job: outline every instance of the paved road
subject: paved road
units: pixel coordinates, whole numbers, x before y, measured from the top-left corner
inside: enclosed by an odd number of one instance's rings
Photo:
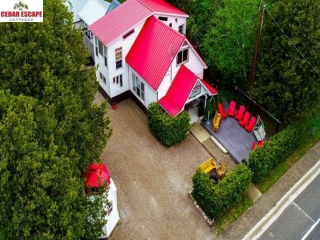
[[[284,240],[288,239],[289,240],[301,239],[312,240],[320,240],[320,226],[319,222],[320,214],[320,174],[294,199],[294,200],[271,225],[261,236],[259,240],[279,239]]]

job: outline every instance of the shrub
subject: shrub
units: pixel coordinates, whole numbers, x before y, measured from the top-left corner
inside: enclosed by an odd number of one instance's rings
[[[257,148],[256,150],[249,153],[249,166],[253,173],[253,182],[257,183],[261,182],[270,171],[281,162],[285,160],[294,150],[295,148],[299,146],[302,131],[297,125],[293,125],[288,127],[284,130],[276,134],[266,142],[262,148]]]
[[[190,125],[190,117],[188,113],[184,111],[175,117],[174,118],[168,115],[161,107],[158,103],[154,102],[149,105],[147,113],[148,119],[148,124],[152,132],[157,139],[164,145],[168,147],[173,145],[185,139]]]
[[[247,190],[249,186],[251,180],[252,174],[250,170],[247,166],[243,164],[239,164],[238,167],[232,170],[227,174],[225,178],[216,184],[210,179],[208,174],[204,173],[201,169],[198,168],[192,178],[193,184],[193,190],[192,194],[197,203],[202,209],[206,214],[206,215],[212,219],[214,219],[222,215],[227,212],[230,208],[240,201],[243,195]]]
[[[206,106],[204,110],[204,121],[206,121],[208,117],[208,111],[209,113],[209,119],[212,118],[217,110],[216,99],[216,97],[212,97],[212,99],[207,99]]]

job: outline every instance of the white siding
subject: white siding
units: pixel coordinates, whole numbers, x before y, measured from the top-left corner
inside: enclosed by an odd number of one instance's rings
[[[130,90],[143,105],[147,108],[148,108],[148,105],[153,102],[157,102],[157,93],[141,78],[133,69],[129,68],[129,73],[130,71],[129,78]],[[133,73],[138,77],[140,81],[144,83],[145,96],[145,100],[141,99],[136,93],[133,89],[132,77],[132,73]]]
[[[171,80],[171,73],[165,76],[165,77],[159,86],[158,91],[158,100],[159,100],[166,95],[167,92],[172,83],[173,79],[173,77]]]
[[[186,17],[178,17],[170,15],[160,14],[155,14],[153,15],[157,18],[162,17],[166,17],[169,19],[166,21],[161,21],[164,23],[169,26],[170,22],[172,24],[172,28],[176,30],[177,31],[179,30],[179,26],[181,25],[185,26],[183,28],[183,33],[185,36],[186,32]]]
[[[203,77],[203,73],[204,67],[202,63],[192,48],[189,48],[188,55],[189,53],[189,61],[185,63],[185,66],[191,70],[198,76],[202,79]]]
[[[128,74],[129,70],[128,66],[125,61],[125,58],[141,30],[144,23],[141,23],[134,28],[134,32],[125,38],[121,37],[116,40],[110,44],[107,48],[107,57],[108,67],[105,67],[103,55],[98,54],[98,58],[95,54],[95,62],[96,66],[99,66],[96,74],[99,80],[99,71],[106,77],[109,84],[105,85],[100,80],[100,85],[106,92],[111,98],[129,90],[129,79]],[[115,49],[122,47],[122,68],[116,69],[115,53]],[[122,75],[123,86],[121,88],[118,84],[113,84],[113,78],[117,76]]]

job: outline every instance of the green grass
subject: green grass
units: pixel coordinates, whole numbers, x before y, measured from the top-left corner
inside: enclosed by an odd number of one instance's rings
[[[243,197],[241,201],[238,203],[232,208],[224,215],[215,220],[216,225],[218,229],[218,233],[222,233],[223,232],[227,229],[230,224],[236,220],[243,214],[253,205],[253,201],[252,200],[246,192]]]

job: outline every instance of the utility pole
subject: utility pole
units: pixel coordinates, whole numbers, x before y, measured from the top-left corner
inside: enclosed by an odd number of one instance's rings
[[[252,78],[252,82],[251,87],[253,87],[255,80],[256,76],[256,72],[258,56],[259,49],[260,45],[260,41],[261,37],[263,23],[264,13],[265,6],[264,2],[261,2],[260,5],[260,21],[258,33],[256,42],[256,46],[254,60],[253,65]]]

